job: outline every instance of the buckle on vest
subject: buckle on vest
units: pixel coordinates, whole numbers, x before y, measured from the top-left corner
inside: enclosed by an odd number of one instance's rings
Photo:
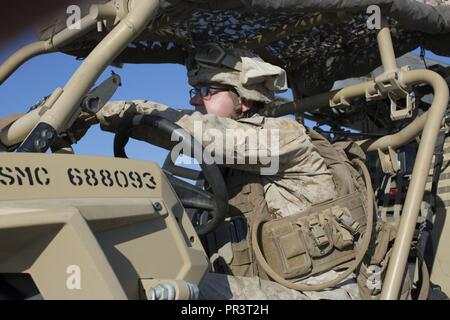
[[[336,218],[339,223],[341,224],[354,235],[358,233],[360,228],[360,223],[355,220],[351,215],[348,209],[347,208],[333,207],[332,210],[333,214]]]
[[[317,246],[320,247],[326,246],[330,243],[328,238],[323,228],[320,224],[318,219],[316,218],[312,218],[309,222],[310,227],[310,231],[312,235]]]

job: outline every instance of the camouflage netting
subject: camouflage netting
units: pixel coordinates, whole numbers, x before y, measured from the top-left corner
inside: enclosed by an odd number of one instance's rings
[[[162,11],[154,24],[117,59],[117,63],[183,63],[187,52],[198,44],[208,42],[216,42],[226,46],[252,49],[266,60],[287,69],[295,79],[299,90],[305,95],[311,95],[329,90],[336,80],[364,75],[380,65],[380,61],[376,39],[377,30],[369,30],[366,23],[367,19],[365,11],[370,4],[377,4],[388,18],[393,30],[393,38],[397,55],[399,56],[421,46],[443,55],[450,55],[450,46],[444,44],[450,41],[450,10],[449,1],[380,0],[376,1],[338,1],[250,0],[232,1],[202,0],[198,1],[164,0],[161,5]],[[80,57],[86,56],[103,35],[93,32],[69,48],[64,48],[67,53]],[[47,38],[58,30],[55,23],[52,28],[46,28],[41,34],[41,38]]]

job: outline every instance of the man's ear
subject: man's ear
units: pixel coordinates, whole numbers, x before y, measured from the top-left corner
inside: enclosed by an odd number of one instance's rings
[[[248,100],[243,98],[240,98],[241,102],[242,110],[243,113],[250,111],[253,106],[253,102],[252,100]]]

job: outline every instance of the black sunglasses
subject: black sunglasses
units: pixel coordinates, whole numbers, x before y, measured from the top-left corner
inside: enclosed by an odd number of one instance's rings
[[[220,92],[227,91],[231,90],[229,88],[209,86],[202,86],[200,87],[196,87],[191,90],[190,91],[190,98],[193,99],[198,93],[202,99],[204,99]]]

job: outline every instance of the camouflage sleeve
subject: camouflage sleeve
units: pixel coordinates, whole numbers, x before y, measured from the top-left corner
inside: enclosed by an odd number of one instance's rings
[[[103,130],[113,132],[117,132],[124,120],[137,115],[157,115],[174,122],[183,116],[183,113],[162,104],[157,103],[145,100],[135,100],[133,101],[110,101],[97,113],[97,117],[99,120]]]
[[[184,115],[163,105],[146,101],[118,101],[108,103],[97,116],[104,131],[117,132],[126,118],[141,114],[154,114],[171,120],[187,131],[203,144],[206,150],[213,157],[208,159],[204,157],[203,162],[212,161],[233,168],[266,175],[275,175],[280,172],[302,174],[319,174],[328,172],[325,165],[318,155],[306,133],[304,127],[296,122],[291,120],[268,118],[257,116],[236,121],[232,119],[220,117],[213,115],[206,115],[196,112],[191,115]],[[154,129],[146,127],[139,127],[132,131],[131,136],[136,139],[146,141],[159,146],[166,147],[168,138],[162,139],[160,134]]]
[[[177,123],[182,127],[193,135],[198,141],[202,141],[203,145],[209,153],[213,155],[215,162],[235,169],[242,170],[265,175],[274,175],[288,167],[294,153],[302,152],[299,150],[294,150],[290,147],[297,148],[291,142],[291,146],[285,145],[298,138],[300,133],[291,127],[283,127],[276,125],[270,125],[271,119],[259,116],[255,116],[251,118],[241,119],[237,121],[232,119],[210,115],[204,115],[199,113],[195,113],[190,116],[181,118]]]
[[[97,118],[99,121],[102,130],[114,133],[118,133],[128,120],[138,115],[158,115],[171,121],[175,122],[183,116],[183,114],[164,105],[149,101],[143,100],[136,100],[132,101],[109,101],[97,114]],[[131,133],[131,137],[138,140],[145,141],[158,146],[168,149],[170,146],[167,139],[163,138],[156,128],[142,127],[136,127]]]

